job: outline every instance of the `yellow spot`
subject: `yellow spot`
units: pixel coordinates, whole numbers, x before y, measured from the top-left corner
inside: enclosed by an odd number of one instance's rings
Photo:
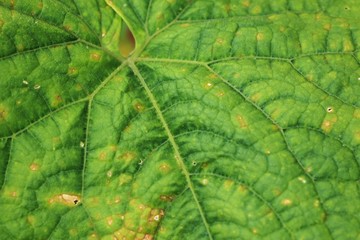
[[[307,173],[311,173],[313,170],[314,169],[310,166],[309,166],[305,168],[305,170]]]
[[[121,199],[120,197],[116,197],[114,201],[115,205],[116,204],[120,203]]]
[[[243,193],[247,192],[247,187],[243,185],[240,185],[237,189],[238,192]]]
[[[32,163],[29,168],[30,168],[31,171],[37,171],[39,169],[39,165],[35,163]]]
[[[207,82],[204,86],[205,90],[206,88],[207,90],[212,88],[213,87],[213,83],[209,82]]]
[[[94,61],[100,61],[102,55],[99,53],[91,53],[90,55],[90,59]]]
[[[68,69],[67,75],[68,74],[69,76],[73,76],[78,74],[78,69],[75,67],[70,66]]]
[[[320,205],[320,201],[319,200],[315,200],[313,205],[314,205],[315,208],[318,208]]]
[[[252,232],[255,236],[258,232],[259,231],[255,228],[254,229],[253,227]]]
[[[17,197],[17,192],[13,191],[11,194],[12,197]]]
[[[107,223],[110,227],[113,223],[113,218],[112,217],[108,217],[107,219]]]
[[[153,236],[149,234],[146,234],[143,239],[144,240],[153,240]]]
[[[314,75],[312,74],[307,74],[305,77],[307,80],[312,81],[314,80]]]
[[[64,193],[64,194],[57,195],[52,198],[51,198],[47,201],[51,204],[54,203],[58,203],[69,206],[73,206],[77,205],[80,201],[80,196],[78,195],[73,195]]]
[[[188,23],[183,23],[185,24],[181,24],[180,27],[185,28],[189,27],[191,25]]]
[[[292,204],[292,200],[288,199],[283,199],[285,200],[282,200],[281,204],[284,206],[290,206]]]
[[[36,219],[35,218],[33,215],[28,215],[27,220],[31,225],[34,225]]]
[[[286,28],[287,27],[282,26],[281,25],[279,29],[281,33],[282,32],[285,32]]]
[[[260,32],[258,34],[257,32],[256,38],[259,42],[260,41],[264,39],[264,34]]]
[[[113,174],[111,170],[107,172],[107,175],[109,178],[112,177],[112,173]]]
[[[126,152],[124,153],[117,158],[120,159],[127,161],[125,162],[129,162],[135,159],[136,155],[135,153],[131,152]]]
[[[161,195],[160,198],[160,200],[168,202],[170,202],[174,200],[174,196],[170,195]]]
[[[97,239],[99,237],[95,234],[97,233],[92,233],[90,236],[90,238],[94,238]]]
[[[39,2],[37,6],[39,10],[40,8],[40,11],[43,7],[43,2]]]
[[[143,104],[139,102],[136,102],[134,105],[135,110],[138,112],[142,112],[145,108]]]
[[[17,51],[22,52],[25,48],[23,44],[17,44],[16,47]]]
[[[62,95],[55,95],[52,102],[51,101],[51,106],[54,107],[56,107],[63,102],[63,100],[61,96]]]
[[[248,126],[247,122],[246,121],[242,116],[238,115],[236,118],[236,119],[240,126],[240,128],[247,128]]]
[[[271,153],[272,152],[268,149],[266,149],[265,152],[266,155],[270,155]]]
[[[323,131],[327,133],[330,132],[333,127],[334,123],[338,122],[337,121],[337,117],[335,115],[332,119],[328,119],[324,120],[321,127]]]
[[[326,30],[329,31],[332,27],[333,26],[329,23],[327,23],[322,27]]]

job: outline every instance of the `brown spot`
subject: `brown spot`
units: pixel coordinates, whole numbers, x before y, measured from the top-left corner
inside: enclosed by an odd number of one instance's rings
[[[133,160],[135,157],[136,156],[135,153],[129,151],[127,152],[126,152],[119,156],[118,159],[122,159],[128,161],[126,162]]]
[[[62,95],[57,95],[55,96],[54,97],[54,98],[51,104],[52,107],[57,107],[61,102],[62,104],[63,100],[61,96]]]
[[[39,2],[37,6],[39,10],[40,8],[40,11],[43,7],[43,2]]]
[[[224,183],[224,189],[228,190],[234,185],[234,181],[228,180],[227,179]]]
[[[146,234],[143,239],[144,240],[153,240],[153,236],[149,234]]]
[[[282,26],[281,25],[279,29],[281,33],[282,32],[285,32],[286,28],[287,27]]]
[[[113,223],[113,218],[112,217],[108,217],[107,219],[107,223],[110,227]]]
[[[48,201],[50,204],[54,203],[58,203],[69,206],[73,206],[77,205],[80,201],[80,196],[76,195],[69,194],[63,193],[65,194],[60,194],[53,197],[48,200]]]

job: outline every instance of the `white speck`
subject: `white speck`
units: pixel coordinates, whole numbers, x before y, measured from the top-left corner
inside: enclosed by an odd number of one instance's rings
[[[126,2],[124,5],[123,3],[123,7],[127,7],[127,6]]]
[[[159,215],[155,215],[154,218],[155,221],[159,221],[160,218]]]
[[[360,82],[360,77],[358,79]]]
[[[212,83],[207,83],[207,86],[210,87],[212,86]]]
[[[80,147],[83,148],[85,147],[85,143],[81,141],[80,142]]]
[[[107,174],[108,177],[110,178],[112,175],[112,171],[108,171]]]
[[[39,22],[36,20],[35,23],[36,24]]]
[[[40,85],[36,84],[35,86],[34,84],[34,89],[37,90],[38,90],[42,87]]]
[[[101,36],[104,37],[105,37],[106,33],[104,31]]]
[[[23,79],[23,84],[26,85],[30,84],[27,82],[29,81],[24,80]]]
[[[138,164],[141,165],[145,162],[141,159]]]

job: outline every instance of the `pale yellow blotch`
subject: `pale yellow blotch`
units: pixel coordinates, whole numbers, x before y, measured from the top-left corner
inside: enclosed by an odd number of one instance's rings
[[[39,2],[37,5],[38,9],[40,9],[40,11],[43,7],[43,2]]]
[[[360,109],[355,109],[353,115],[354,118],[359,119],[360,119]]]
[[[234,184],[234,181],[228,180],[227,179],[224,183],[224,189],[226,190],[230,190]]]
[[[208,90],[212,88],[213,87],[213,83],[209,82],[208,82],[204,84],[204,88]]]
[[[130,182],[132,179],[132,175],[126,174],[121,174],[119,177],[119,185],[123,185]]]
[[[54,107],[56,107],[60,105],[63,101],[62,97],[60,96],[62,95],[57,94],[59,95],[55,95],[52,100],[51,102],[51,106]]]
[[[104,37],[106,36],[106,32],[102,32],[101,37],[105,38]]]
[[[225,40],[222,38],[217,38],[216,41],[217,44],[222,45],[223,45]]]
[[[201,180],[202,185],[206,186],[207,184],[208,186],[209,180],[205,178]]]
[[[159,170],[163,173],[168,173],[170,170],[171,169],[169,165],[165,163],[163,163],[159,166]]]
[[[182,24],[179,26],[183,28],[187,28],[191,25],[188,23],[183,23],[185,24]]]
[[[125,152],[121,155],[118,157],[118,159],[125,160],[127,163],[135,159],[136,155],[134,152],[126,151],[128,152]]]
[[[117,204],[121,202],[121,198],[120,197],[116,197],[114,201],[115,204]]]
[[[249,98],[254,102],[260,101],[259,100],[262,96],[262,94],[258,92],[256,93]]]
[[[317,208],[320,206],[320,201],[319,200],[315,200],[313,204],[314,207]]]
[[[309,166],[305,168],[305,170],[307,173],[311,173],[313,170],[312,166]]]
[[[29,167],[31,171],[37,171],[39,169],[39,165],[35,163],[32,163]]]
[[[70,66],[69,65],[67,73],[69,76],[73,76],[77,74],[78,74],[78,69],[76,67]]]
[[[240,128],[246,128],[248,127],[248,123],[247,122],[244,118],[243,116],[239,115],[238,116],[237,114],[236,119],[239,124]]]
[[[0,122],[6,121],[8,117],[9,111],[7,107],[4,107],[6,106],[0,103]]]
[[[146,234],[142,240],[153,240],[153,236],[149,234]]]
[[[254,14],[258,14],[262,12],[262,8],[258,5],[257,6],[251,9],[250,12],[250,13]]]
[[[245,7],[249,7],[250,5],[250,1],[248,0],[244,0],[242,3],[243,6]]]
[[[354,47],[352,43],[349,39],[347,39],[343,41],[343,50],[346,52],[354,51]]]
[[[281,33],[282,32],[285,32],[286,28],[287,27],[282,26],[281,25],[279,29]]]
[[[102,56],[100,53],[96,52],[90,54],[90,59],[94,61],[100,61],[100,60]]]
[[[85,147],[85,143],[82,141],[80,141],[79,146],[80,144],[80,148],[84,148]]]
[[[270,155],[271,153],[272,152],[268,149],[266,149],[265,152],[266,155]]]
[[[96,233],[92,233],[90,236],[90,238],[92,238],[97,239],[98,237]]]
[[[222,91],[220,91],[216,93],[216,96],[220,97],[220,98],[224,96],[226,94]]]
[[[113,218],[112,217],[108,217],[107,219],[107,223],[110,227],[113,223]]]
[[[292,205],[292,200],[287,198],[283,200],[282,199],[281,204],[284,206],[288,206]]]
[[[106,152],[102,152],[100,153],[98,158],[100,159],[98,160],[104,161],[106,159],[107,155],[107,153]]]
[[[307,74],[305,77],[307,80],[312,81],[314,80],[314,75],[312,74]]]
[[[264,39],[264,34],[260,32],[258,34],[257,32],[256,38],[259,42],[260,41]]]
[[[36,220],[34,216],[32,215],[28,215],[27,220],[29,224],[34,225]]]
[[[170,4],[175,4],[176,2],[176,0],[165,0]]]
[[[11,196],[13,197],[17,197],[17,195],[18,195],[16,191],[12,191],[14,192],[11,192]]]
[[[271,21],[274,21],[279,19],[279,15],[271,15],[269,17],[268,15],[268,19]]]
[[[315,15],[315,20],[319,21],[322,17],[321,13],[319,13]]]
[[[327,23],[325,24],[324,24],[323,28],[328,31],[332,28],[332,27],[331,23]]]
[[[20,52],[24,51],[25,48],[23,44],[17,44],[16,47],[17,51]]]
[[[301,176],[299,177],[298,178],[298,179],[301,183],[306,184],[307,182],[305,178],[306,177]]]
[[[242,185],[240,185],[237,189],[238,192],[243,193],[247,192],[247,190],[248,190],[246,186]]]
[[[277,119],[281,114],[282,113],[280,109],[278,108],[276,109],[270,114],[272,119]]]
[[[252,231],[253,234],[256,235],[258,234],[258,230],[255,228],[253,228]]]
[[[321,127],[323,131],[327,133],[331,131],[334,125],[337,121],[337,117],[336,116],[331,119],[325,119],[322,124]]]
[[[111,178],[113,173],[112,172],[110,169],[107,173],[107,177]]]
[[[274,188],[272,191],[272,192],[274,195],[275,196],[280,196],[282,192],[281,191],[279,188]]]

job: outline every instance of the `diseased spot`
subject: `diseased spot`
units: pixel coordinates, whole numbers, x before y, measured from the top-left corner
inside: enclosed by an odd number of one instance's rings
[[[315,200],[313,204],[315,208],[318,208],[320,206],[320,202],[317,198],[317,200]]]
[[[250,13],[254,14],[258,14],[262,12],[262,8],[258,5],[256,6],[250,10]]]
[[[230,190],[234,184],[234,181],[228,180],[227,179],[224,183],[224,189],[226,190]]]
[[[306,177],[301,176],[297,178],[299,179],[298,180],[304,184],[308,183],[307,182],[305,178]]]
[[[172,202],[173,201],[175,197],[172,195],[161,195],[160,198],[160,200],[167,202]]]
[[[310,166],[309,166],[305,168],[305,170],[307,173],[311,173],[313,170],[314,169]]]
[[[110,169],[107,173],[107,177],[111,178],[113,173],[112,172]]]
[[[85,143],[82,141],[80,141],[80,144],[79,144],[81,148],[84,148],[85,147]]]
[[[155,221],[159,221],[160,220],[160,216],[159,215],[155,215],[154,218]]]
[[[281,32],[285,32],[286,28],[287,27],[281,26],[280,25],[279,31]]]
[[[28,81],[24,80],[21,82],[25,85],[28,85],[29,84]]]
[[[327,119],[323,121],[321,128],[323,131],[327,133],[330,132],[333,127],[333,125],[337,122],[337,118],[335,115],[335,117],[331,119]]]
[[[220,91],[216,93],[216,96],[220,97],[220,98],[224,96],[226,94],[222,91]]]
[[[332,107],[328,107],[327,110],[328,114],[329,113],[333,112],[333,108]]]
[[[143,104],[140,102],[135,102],[133,106],[134,106],[135,110],[138,112],[143,112],[145,108]]]
[[[216,40],[216,44],[217,43],[221,45],[224,43],[224,39],[222,38],[217,38]]]
[[[165,0],[170,4],[175,4],[176,2],[176,0]]]
[[[39,169],[39,165],[35,163],[32,163],[29,168],[30,168],[31,171],[37,171]]]
[[[250,5],[250,1],[248,0],[246,0],[242,2],[242,5],[245,7],[249,7]]]
[[[75,67],[71,66],[68,68],[68,72],[66,73],[70,76],[73,76],[78,74],[78,69]]]
[[[143,165],[144,161],[145,160],[139,159],[141,160],[137,163],[140,165]]]
[[[213,86],[214,85],[210,82],[207,82],[204,86],[205,90],[206,88],[207,90],[212,88]]]
[[[38,84],[37,84],[33,86],[35,87],[33,88],[36,90],[38,90],[42,87]]]
[[[34,225],[34,224],[36,220],[34,216],[32,215],[28,215],[27,220],[29,224]]]
[[[292,200],[291,200],[287,198],[283,200],[282,199],[281,204],[284,206],[290,206],[292,204]]]
[[[323,27],[324,29],[329,31],[332,27],[333,26],[329,23],[326,23]]]
[[[268,149],[266,149],[265,152],[266,155],[270,155],[271,153],[272,152]]]
[[[132,179],[132,175],[126,174],[121,174],[119,178],[119,185],[123,185],[130,182]]]
[[[163,163],[159,166],[159,170],[163,173],[168,173],[170,170],[171,169],[169,165],[165,163]]]
[[[252,231],[253,234],[256,235],[258,234],[258,230],[255,228],[253,228]]]
[[[149,234],[146,234],[143,239],[144,240],[153,240],[153,236]]]
[[[343,41],[343,49],[345,52],[349,52],[354,51],[354,47],[351,41],[347,39]]]
[[[209,180],[205,178],[201,180],[201,184],[205,186],[208,185],[209,181]]]
[[[78,195],[64,194],[57,195],[52,198],[51,197],[48,201],[50,204],[57,203],[69,206],[73,206],[77,205],[80,201],[80,197]]]
[[[53,101],[51,102],[51,106],[53,107],[57,107],[59,105],[63,102],[63,100],[61,96],[62,95],[56,95],[53,97]]]
[[[17,195],[18,195],[16,191],[12,191],[14,192],[11,192],[11,197],[17,197]]]
[[[247,122],[246,121],[241,115],[237,115],[236,118],[236,119],[239,124],[240,128],[247,128],[248,126]]]
[[[185,28],[189,27],[191,25],[188,23],[183,23],[185,24],[181,24],[180,27]]]
[[[260,32],[258,34],[257,32],[256,38],[259,42],[260,41],[264,39],[264,34]]]
[[[17,51],[20,52],[24,51],[25,47],[23,44],[17,44],[16,47]]]
[[[43,4],[44,3],[40,2],[37,4],[37,8],[41,10],[43,8]]]
[[[101,37],[105,38],[104,37],[106,36],[106,33],[104,32],[102,32]]]
[[[99,155],[99,160],[101,160],[101,161],[105,160],[107,156],[106,152],[101,152]]]
[[[8,116],[8,110],[4,105],[0,104],[0,122],[5,121],[7,120]]]
[[[116,197],[114,201],[115,204],[117,204],[121,202],[121,198],[120,197]]]
[[[90,55],[90,59],[94,61],[100,61],[100,60],[102,56],[101,54],[96,52],[97,53],[91,53]]]
[[[107,219],[107,223],[110,227],[113,223],[113,218],[112,217],[108,217]]]
[[[124,153],[118,157],[118,159],[122,159],[126,161],[126,162],[130,162],[131,160],[135,159],[136,156],[135,153],[131,152],[126,152]]]
[[[197,166],[197,162],[196,161],[192,161],[192,166]]]

